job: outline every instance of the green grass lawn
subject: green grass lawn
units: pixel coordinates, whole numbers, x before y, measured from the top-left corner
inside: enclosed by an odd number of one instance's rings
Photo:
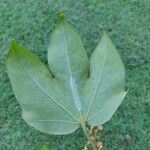
[[[99,41],[101,35],[101,31],[99,24],[103,25],[118,50],[125,65],[126,71],[126,87],[129,91],[125,99],[113,117],[104,125],[104,129],[100,134],[104,146],[103,150],[150,150],[150,134],[147,133],[150,131],[150,120],[148,116],[150,116],[150,67],[150,47],[148,46],[148,42],[150,27],[150,16],[148,11],[149,7],[149,0],[94,0],[81,0],[31,0],[27,2],[27,0],[0,0],[0,150],[34,150],[36,145],[44,143],[48,144],[50,150],[81,150],[85,142],[85,139],[82,130],[78,129],[75,133],[65,136],[56,136],[44,134],[25,123],[21,118],[21,109],[16,100],[12,91],[6,70],[6,55],[8,52],[11,40],[14,39],[36,53],[40,57],[43,62],[47,63],[46,58],[48,44],[51,31],[56,24],[58,20],[57,14],[61,11],[65,11],[67,18],[78,30],[81,36],[89,57]]]

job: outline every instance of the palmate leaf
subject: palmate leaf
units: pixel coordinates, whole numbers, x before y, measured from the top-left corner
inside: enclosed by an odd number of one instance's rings
[[[22,117],[27,123],[43,132],[53,134],[68,134],[73,132],[81,126],[87,123],[92,126],[97,125],[101,125],[110,119],[124,98],[126,93],[124,90],[124,79],[125,73],[123,64],[114,46],[104,30],[101,40],[96,49],[93,53],[89,61],[81,40],[76,30],[64,19],[54,30],[52,33],[50,43],[48,50],[48,55],[49,69],[42,63],[36,55],[22,47],[22,46],[13,41],[8,55],[7,68],[12,87],[16,97],[22,109]]]

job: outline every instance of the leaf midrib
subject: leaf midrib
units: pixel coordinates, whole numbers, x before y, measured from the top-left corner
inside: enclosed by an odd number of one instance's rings
[[[86,115],[85,119],[86,118],[85,120],[87,120],[89,114],[92,106],[94,102],[97,92],[101,84],[103,74],[105,65],[106,64],[107,54],[108,48],[106,44],[106,49],[105,56],[103,64],[102,69],[100,76],[100,77],[97,88],[96,89],[92,98],[91,99],[90,104],[87,111]]]
[[[70,78],[73,78],[74,79],[73,75],[72,77],[72,72],[70,62],[69,56],[67,43],[66,36],[65,28],[63,25],[63,34],[65,46],[65,52],[67,57],[67,61],[69,72]],[[71,91],[73,99],[74,99],[74,103],[75,103],[76,100],[78,102],[76,103],[80,103],[81,106],[81,103],[80,99],[75,100],[77,99],[75,99],[74,98],[72,89],[71,88],[71,84],[69,87]],[[77,109],[79,113],[81,118],[82,118],[82,116],[81,112],[76,105],[75,106]],[[73,87],[76,88],[78,87]],[[78,93],[78,90],[77,91]],[[79,93],[78,94],[79,96]],[[80,102],[79,102],[79,101],[80,101]]]
[[[72,72],[70,62],[68,51],[68,48],[66,38],[64,25],[63,27],[63,34],[65,46],[65,51],[67,59],[68,68],[69,70],[69,76],[72,77]]]

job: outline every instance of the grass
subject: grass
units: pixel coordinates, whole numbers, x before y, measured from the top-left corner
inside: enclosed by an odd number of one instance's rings
[[[149,130],[150,120],[148,116],[150,115],[149,107],[150,95],[150,67],[149,59],[150,53],[148,43],[149,34],[150,28],[149,23],[150,17],[148,12],[149,6],[149,0],[82,0],[78,1],[74,0],[42,0],[32,0],[28,1],[22,0],[15,0],[11,1],[7,0],[1,0],[0,3],[0,82],[0,150],[34,150],[36,145],[44,143],[47,144],[50,150],[81,150],[85,141],[83,133],[80,129],[74,133],[66,136],[56,136],[44,134],[29,126],[21,119],[21,110],[15,98],[10,85],[6,71],[6,55],[9,49],[11,40],[14,39],[39,55],[42,61],[46,63],[46,50],[48,46],[50,32],[58,20],[57,13],[63,10],[66,14],[68,19],[78,30],[82,38],[85,47],[89,56],[96,46],[100,38],[100,31],[99,24],[104,26],[118,50],[124,62],[126,70],[126,89],[129,89],[128,94],[123,102],[111,120],[104,125],[104,129],[100,134],[104,146],[103,150],[150,150],[150,134],[148,134]]]

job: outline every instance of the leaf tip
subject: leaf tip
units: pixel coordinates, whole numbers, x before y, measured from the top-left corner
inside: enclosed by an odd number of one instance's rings
[[[60,21],[64,21],[65,19],[65,15],[64,11],[60,12],[59,15]]]
[[[7,58],[9,58],[14,51],[15,49],[16,44],[17,44],[14,38],[11,42],[8,54],[7,53]]]
[[[99,27],[103,30],[101,31],[105,31],[104,27],[100,24],[99,23]]]

